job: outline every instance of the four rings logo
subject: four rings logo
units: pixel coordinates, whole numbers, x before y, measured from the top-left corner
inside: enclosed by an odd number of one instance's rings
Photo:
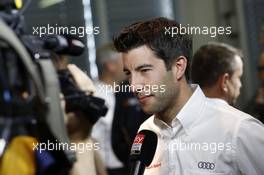
[[[198,165],[199,170],[200,169],[204,169],[213,170],[215,168],[215,164],[210,162],[199,162]]]

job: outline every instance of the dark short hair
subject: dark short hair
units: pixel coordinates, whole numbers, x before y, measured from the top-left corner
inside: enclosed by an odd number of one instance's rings
[[[173,20],[162,17],[159,18],[151,19],[152,20],[140,21],[135,23],[124,28],[123,29],[118,36],[113,39],[115,47],[116,47],[117,51],[125,53],[135,48],[145,45],[153,51],[156,56],[164,61],[166,66],[167,70],[170,70],[173,59],[183,56],[188,60],[187,67],[185,73],[187,80],[189,77],[188,73],[189,69],[189,61],[191,57],[192,53],[192,40],[188,35],[179,33],[175,34],[170,33],[166,33],[166,29],[180,28],[179,24]]]
[[[105,68],[105,65],[107,62],[115,60],[119,58],[118,55],[119,54],[116,50],[113,44],[114,43],[107,43],[101,46],[102,47],[97,48],[96,53],[96,63],[98,70],[99,77],[100,75],[101,77]]]
[[[231,76],[233,75],[235,67],[234,68],[235,60],[234,62],[235,58],[236,55],[241,57],[242,58],[243,56],[241,51],[229,45],[221,43],[209,43],[199,48],[195,54],[194,54],[191,65],[191,79],[193,83],[197,83],[198,84],[202,87],[209,87],[216,83],[219,77],[224,74],[227,73]]]

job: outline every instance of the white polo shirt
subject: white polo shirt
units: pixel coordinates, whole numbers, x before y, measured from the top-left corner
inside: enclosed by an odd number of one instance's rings
[[[99,151],[98,151],[106,168],[110,169],[114,169],[123,168],[124,166],[122,162],[118,159],[113,150],[112,145],[111,139],[112,131],[112,125],[114,116],[115,104],[116,103],[114,91],[112,89],[108,89],[110,85],[108,85],[101,81],[99,81],[95,83],[96,89],[97,89],[94,95],[96,96],[104,99],[108,109],[106,116],[100,118],[93,127],[91,135],[98,143],[99,141]]]
[[[147,129],[155,132],[158,136],[158,144],[154,158],[150,166],[145,169],[144,175],[241,175],[264,175],[264,125],[259,121],[249,115],[238,110],[230,106],[224,101],[220,99],[207,99],[198,85],[192,85],[194,92],[192,96],[173,120],[170,127],[164,122],[153,116],[151,117],[142,124],[139,130]]]

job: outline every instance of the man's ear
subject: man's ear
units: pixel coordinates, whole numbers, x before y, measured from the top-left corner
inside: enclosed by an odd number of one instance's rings
[[[185,69],[186,71],[188,61],[187,61],[186,57],[182,56],[179,57],[173,60],[172,65],[172,70],[174,77],[176,77],[177,80],[179,80],[183,78],[185,74]]]
[[[228,92],[228,84],[230,79],[230,75],[227,73],[224,74],[219,77],[220,88],[225,92]]]

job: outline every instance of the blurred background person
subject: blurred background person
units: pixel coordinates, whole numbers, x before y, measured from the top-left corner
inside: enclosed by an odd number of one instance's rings
[[[118,159],[113,150],[112,146],[111,137],[112,125],[113,121],[116,102],[114,91],[114,85],[118,85],[124,78],[124,74],[123,72],[121,54],[117,53],[114,48],[112,44],[107,44],[97,49],[96,65],[97,64],[99,76],[99,80],[95,84],[96,89],[95,96],[97,96],[104,99],[108,108],[108,111],[105,117],[99,119],[95,125],[92,131],[92,136],[95,140],[99,142],[100,146],[100,154],[107,169],[109,174],[110,175],[114,174],[115,175],[124,174],[124,164]]]
[[[253,98],[249,103],[246,108],[245,111],[254,116],[264,123],[264,53],[262,53],[262,54],[259,61],[257,69],[259,81],[260,81],[260,85],[257,91],[257,92]]]
[[[70,140],[73,143],[83,145],[77,147],[76,154],[77,159],[71,171],[70,175],[107,175],[107,173],[104,165],[99,154],[100,148],[99,144],[91,138],[91,131],[93,126],[98,119],[92,120],[90,119],[94,116],[88,116],[90,115],[85,113],[81,111],[69,112],[66,115],[66,124]],[[73,77],[79,88],[83,90],[84,92],[88,92],[93,93],[95,89],[92,82],[86,74],[80,70],[77,66],[73,65],[68,65],[67,67]]]
[[[99,144],[91,138],[91,131],[94,125],[98,120],[101,116],[93,112],[91,107],[89,106],[93,100],[91,96],[93,96],[95,89],[94,85],[91,79],[79,68],[73,64],[69,64],[68,55],[53,55],[53,62],[58,72],[58,76],[62,92],[61,97],[62,95],[63,104],[62,104],[65,114],[65,122],[68,134],[71,144],[75,145],[76,159],[70,172],[70,175],[107,175],[106,169],[104,165],[98,152],[100,148]],[[83,103],[83,107],[77,103]],[[84,106],[87,110],[83,110]]]
[[[192,61],[191,68],[191,78],[194,83],[199,84],[206,96],[210,98],[214,98],[221,99],[231,105],[234,105],[240,93],[241,83],[241,77],[243,73],[243,69],[242,54],[239,50],[229,45],[221,43],[211,43],[203,46],[195,53]]]

